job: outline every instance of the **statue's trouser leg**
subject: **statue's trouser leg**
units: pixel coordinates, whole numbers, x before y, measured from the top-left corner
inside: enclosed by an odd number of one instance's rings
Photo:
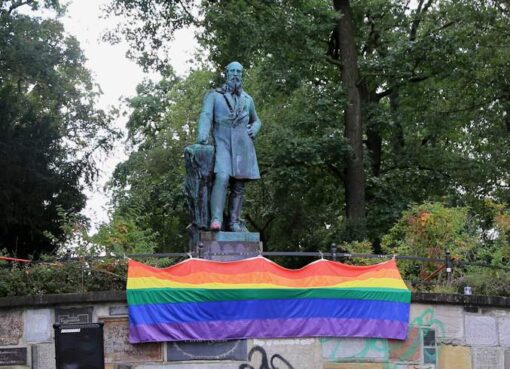
[[[229,215],[230,217],[229,222],[230,230],[236,232],[243,231],[242,228],[243,228],[240,222],[240,215],[243,201],[244,187],[244,181],[234,179],[231,185],[231,189],[229,199]]]
[[[223,222],[223,214],[225,203],[227,188],[229,182],[230,176],[224,173],[215,173],[215,177],[213,186],[212,191],[210,204],[211,216],[211,223],[215,221],[215,220],[221,223]]]

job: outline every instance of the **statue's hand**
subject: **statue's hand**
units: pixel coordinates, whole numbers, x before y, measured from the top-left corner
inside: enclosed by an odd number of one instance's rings
[[[248,127],[247,131],[250,138],[254,139],[256,135],[256,133],[252,124],[249,124]]]
[[[199,132],[196,142],[199,144],[205,145],[208,144],[208,135],[206,134],[200,134]]]

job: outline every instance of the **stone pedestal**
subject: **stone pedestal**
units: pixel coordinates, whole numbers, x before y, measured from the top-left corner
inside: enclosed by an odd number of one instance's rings
[[[257,256],[263,251],[259,233],[249,232],[211,232],[203,231],[199,233],[197,248],[196,250],[200,257],[211,260],[226,261],[240,260]]]

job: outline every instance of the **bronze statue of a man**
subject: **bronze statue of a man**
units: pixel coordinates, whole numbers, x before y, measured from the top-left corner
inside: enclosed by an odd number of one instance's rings
[[[253,100],[242,88],[243,66],[237,62],[231,62],[226,68],[226,82],[222,87],[208,92],[204,98],[198,124],[197,144],[208,144],[210,131],[214,140],[215,151],[214,174],[214,181],[210,203],[211,218],[210,229],[214,231],[222,230],[223,220],[223,214],[228,187],[230,187],[229,206],[229,218],[228,229],[233,232],[242,232],[247,230],[240,220],[240,215],[244,191],[245,181],[260,179],[260,175],[253,140],[261,128],[261,123],[257,115]]]

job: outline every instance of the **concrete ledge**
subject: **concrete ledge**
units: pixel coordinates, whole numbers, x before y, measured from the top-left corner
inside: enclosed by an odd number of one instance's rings
[[[411,301],[414,303],[443,304],[463,305],[474,306],[482,306],[505,307],[510,307],[510,297],[494,296],[480,296],[470,295],[452,294],[430,293],[413,293]]]
[[[81,293],[59,294],[53,294],[33,296],[23,296],[1,297],[0,300],[0,308],[10,308],[26,306],[41,306],[62,305],[84,303],[126,302],[126,291],[100,291],[98,292]]]
[[[126,295],[125,291],[101,291],[99,292],[93,292],[82,294],[78,293],[68,294],[55,294],[35,296],[22,296],[4,297],[0,298],[0,308],[11,308],[25,306],[33,307],[38,306],[65,305],[84,303],[98,303],[115,302],[126,303]],[[412,303],[437,304],[444,304],[474,306],[510,307],[510,297],[492,296],[472,296],[456,294],[422,293],[412,293]]]

